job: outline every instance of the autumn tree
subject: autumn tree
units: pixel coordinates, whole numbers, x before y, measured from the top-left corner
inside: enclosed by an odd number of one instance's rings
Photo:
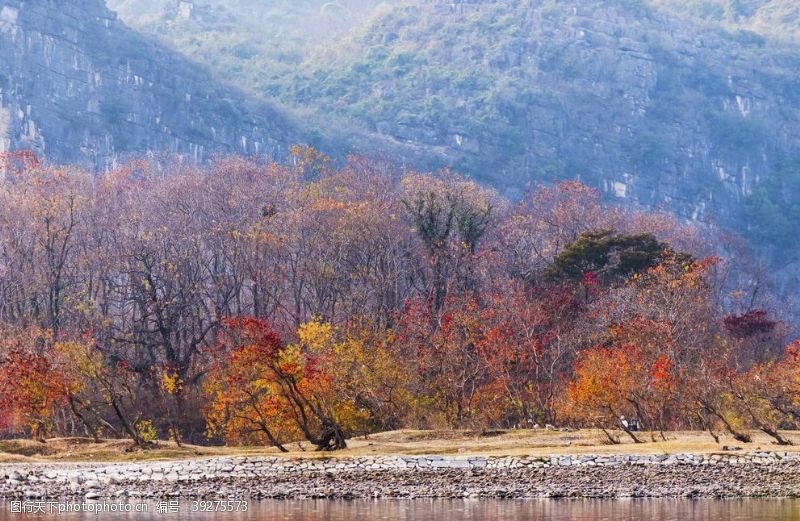
[[[487,383],[479,389],[481,412],[496,424],[529,426],[534,423],[557,423],[556,408],[559,396],[563,390],[562,381],[573,360],[573,340],[574,324],[584,310],[569,287],[552,287],[532,289],[518,283],[511,282],[496,288],[486,298],[477,314],[476,344],[487,373]]]
[[[284,443],[300,436],[300,432],[293,421],[289,403],[284,396],[278,379],[269,366],[283,347],[280,337],[274,332],[255,322],[248,324],[242,322],[233,326],[237,331],[246,328],[251,330],[250,335],[258,334],[257,338],[249,338],[242,344],[228,349],[213,367],[204,383],[205,391],[209,397],[209,404],[205,412],[210,435],[219,435],[229,442],[242,442],[250,444],[270,444],[287,453]]]
[[[775,433],[797,423],[792,357],[782,352],[789,328],[771,315],[759,273],[741,260],[739,244],[709,226],[687,223],[666,214],[607,205],[598,191],[574,181],[534,187],[515,203],[452,172],[408,173],[387,160],[352,157],[338,162],[309,147],[293,147],[285,162],[220,156],[202,167],[155,154],[98,174],[44,165],[27,153],[0,153],[0,326],[5,333],[0,346],[7,409],[15,413],[13,429],[74,435],[127,437],[145,448],[157,437],[199,442],[208,431],[229,441],[283,444],[304,438],[322,449],[342,448],[346,436],[402,427],[508,427],[569,420],[576,425],[620,426],[615,415],[637,415],[648,429],[685,428],[724,429],[743,440],[751,427]],[[617,365],[624,368],[621,379],[602,380]],[[37,340],[13,344],[36,330]]]
[[[449,292],[469,291],[475,289],[475,258],[481,241],[484,237],[490,224],[494,207],[494,194],[456,176],[432,181],[415,176],[407,176],[403,181],[405,195],[403,202],[412,226],[418,237],[424,250],[427,268],[419,272],[420,279],[436,310],[441,308]]]
[[[730,393],[734,400],[734,406],[739,410],[741,415],[754,427],[775,439],[776,443],[780,445],[793,445],[792,441],[784,436],[779,430],[793,424],[793,419],[789,413],[792,409],[779,407],[780,399],[776,399],[781,393],[775,391],[779,388],[770,372],[775,369],[772,363],[758,365],[743,373],[737,374],[730,380]]]
[[[487,369],[478,344],[482,334],[480,320],[480,306],[476,299],[468,295],[450,295],[437,310],[434,303],[421,299],[411,302],[403,312],[397,327],[398,353],[413,362],[421,378],[416,392],[424,398],[425,405],[419,413],[423,422],[430,427],[445,426],[456,428],[472,425],[476,422],[478,391],[486,383]]]
[[[39,441],[44,441],[47,434],[51,432],[53,427],[52,422],[55,409],[64,402],[61,385],[66,377],[57,370],[46,356],[25,348],[8,351],[0,362],[0,411],[15,425],[30,432],[31,437]]]
[[[680,355],[674,342],[670,326],[636,318],[628,323],[616,325],[609,328],[607,341],[603,344],[583,351],[579,354],[574,370],[574,376],[568,387],[567,415],[573,418],[588,420],[604,430],[610,440],[615,439],[606,431],[610,427],[622,428],[637,444],[641,441],[623,418],[639,418],[645,429],[665,431],[671,413],[675,412],[678,382],[674,367]]]
[[[140,448],[147,448],[152,442],[143,433],[141,427],[143,422],[150,424],[154,419],[152,408],[142,407],[140,400],[142,394],[142,381],[126,359],[108,359],[90,337],[76,340],[56,343],[53,350],[59,361],[59,367],[72,384],[62,388],[71,409],[97,440],[99,431],[104,431],[116,437],[128,437]]]
[[[796,341],[787,346],[781,358],[764,362],[753,367],[746,376],[745,383],[745,391],[755,401],[759,411],[766,414],[773,430],[777,427],[797,427],[800,423],[800,344]],[[779,444],[787,441],[774,436]]]
[[[219,347],[223,357],[221,365],[212,374],[208,389],[212,398],[210,421],[227,431],[231,426],[237,435],[260,432],[273,444],[280,446],[282,442],[281,434],[288,434],[294,429],[319,450],[333,450],[346,448],[345,431],[340,416],[349,404],[340,402],[332,376],[324,371],[322,357],[333,356],[318,343],[323,341],[316,330],[320,323],[311,323],[298,330],[299,342],[287,345],[266,323],[250,318],[235,318],[227,321],[227,331]],[[241,362],[253,367],[248,371],[242,371]],[[244,373],[243,380],[239,380],[240,373]]]
[[[75,296],[80,296],[82,287],[80,250],[86,230],[84,219],[89,206],[90,183],[88,173],[32,164],[0,184],[0,236],[4,247],[0,249],[0,289],[4,298],[0,302],[0,315],[5,321],[23,325],[35,325],[50,329],[55,335],[66,323],[67,302],[75,302]]]

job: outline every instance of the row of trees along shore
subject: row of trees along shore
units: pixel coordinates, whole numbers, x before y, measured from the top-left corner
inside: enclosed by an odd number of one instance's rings
[[[27,153],[4,154],[0,201],[0,426],[3,436],[53,436],[126,437],[142,448],[167,437],[179,442],[286,445],[302,440],[323,451],[344,448],[348,437],[399,428],[526,428],[536,423],[602,429],[612,443],[624,436],[644,442],[643,433],[629,432],[620,417],[637,417],[651,438],[676,429],[705,430],[716,439],[724,433],[746,443],[749,429],[760,429],[782,444],[790,442],[779,433],[800,422],[800,344],[788,344],[789,327],[765,310],[769,303],[757,270],[745,262],[738,242],[712,229],[684,223],[666,214],[605,205],[597,191],[574,181],[538,187],[514,201],[448,171],[425,175],[398,171],[387,161],[354,157],[337,166],[313,149],[297,146],[285,164],[224,157],[202,167],[155,159],[136,161],[101,175],[42,164]]]

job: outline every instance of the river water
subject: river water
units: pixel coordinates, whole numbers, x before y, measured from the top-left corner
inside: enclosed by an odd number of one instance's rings
[[[614,521],[627,520],[689,521],[698,520],[721,521],[759,521],[800,520],[800,500],[528,500],[524,501],[432,500],[318,501],[306,500],[302,501],[265,501],[223,504],[183,502],[129,503],[125,507],[115,503],[57,503],[35,502],[22,503],[0,502],[0,521],[36,520],[41,521],[74,521],[115,519],[121,521],[144,521],[151,520],[174,521],[190,520],[221,521],[324,521],[374,520],[431,521],[488,521],[529,520]],[[86,512],[57,512],[68,507],[81,510],[106,509],[102,513]],[[110,512],[121,508],[140,510],[126,513]],[[220,512],[221,508],[239,512]]]

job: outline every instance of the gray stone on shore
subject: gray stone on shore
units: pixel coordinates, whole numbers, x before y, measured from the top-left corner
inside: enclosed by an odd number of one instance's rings
[[[121,497],[154,498],[365,498],[515,498],[572,497],[610,498],[633,497],[800,497],[800,454],[780,452],[757,452],[750,454],[595,455],[514,456],[504,457],[458,456],[385,456],[323,459],[318,460],[265,457],[222,458],[187,461],[110,464],[65,464],[48,463],[0,465],[0,472],[8,479],[0,483],[0,498],[82,498],[93,499]],[[46,483],[46,490],[34,487],[39,483]]]

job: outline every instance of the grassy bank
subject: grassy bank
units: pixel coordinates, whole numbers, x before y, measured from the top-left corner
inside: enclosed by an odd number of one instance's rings
[[[671,432],[666,434],[666,442],[658,436],[640,433],[645,443],[635,444],[621,434],[619,445],[608,444],[600,431],[584,430],[571,432],[538,430],[493,431],[482,433],[466,431],[422,431],[404,430],[381,433],[349,440],[348,449],[332,453],[316,453],[306,445],[298,444],[288,445],[292,452],[283,455],[271,448],[257,447],[214,447],[190,445],[179,447],[173,442],[160,441],[155,448],[146,451],[134,450],[128,440],[105,440],[97,445],[87,438],[56,438],[43,443],[27,440],[0,440],[0,463],[22,462],[85,461],[122,461],[169,460],[248,455],[266,455],[304,457],[336,457],[401,454],[406,455],[434,454],[447,455],[539,455],[562,454],[641,454],[710,453],[722,451],[723,445],[740,446],[744,451],[765,450],[800,451],[800,432],[794,431],[785,433],[796,445],[785,447],[774,445],[769,437],[754,431],[752,443],[742,444],[724,436],[717,445],[706,432]]]

